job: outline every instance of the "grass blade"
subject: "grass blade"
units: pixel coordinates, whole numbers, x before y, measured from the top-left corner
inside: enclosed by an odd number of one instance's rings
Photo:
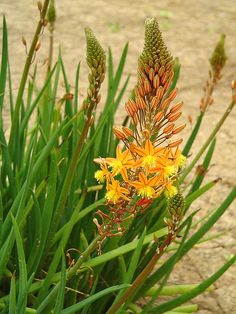
[[[8,59],[8,43],[7,26],[5,16],[3,16],[3,20],[2,37],[2,56],[1,63],[0,82],[0,110],[2,111],[4,100],[6,84],[7,71]]]
[[[184,243],[181,256],[180,255],[178,260],[179,260],[206,234],[219,219],[224,213],[233,201],[235,200],[236,196],[236,187],[234,187],[226,198],[222,203],[219,208],[214,211],[213,213],[203,225]],[[149,277],[144,285],[143,292],[144,293],[150,289],[157,282],[163,277],[167,270],[169,266],[176,257],[176,253],[173,255],[160,267]]]
[[[122,289],[129,287],[129,285],[127,284],[121,284],[123,285],[119,285],[111,287],[110,287],[99,292],[76,304],[69,307],[69,308],[65,309],[60,313],[62,314],[71,314],[75,312],[92,303],[98,299],[108,294],[113,293]]]
[[[11,278],[10,292],[9,299],[9,313],[16,313],[16,289],[15,274],[13,274]]]
[[[54,309],[54,313],[61,313],[61,312],[63,308],[64,299],[65,295],[66,277],[66,264],[65,260],[64,253],[62,253],[62,262],[61,275],[60,286],[57,297]]]
[[[16,241],[18,257],[19,271],[19,289],[17,301],[17,313],[22,314],[20,313],[24,314],[27,301],[27,285],[28,287],[27,280],[27,270],[24,251],[23,244],[23,243],[17,223],[14,217],[11,215],[13,226]]]

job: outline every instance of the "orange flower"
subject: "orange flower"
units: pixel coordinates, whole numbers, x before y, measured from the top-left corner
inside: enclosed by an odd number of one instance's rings
[[[119,200],[120,198],[124,199],[128,201],[130,200],[126,195],[130,194],[128,193],[130,192],[126,189],[120,186],[120,185],[119,181],[115,180],[113,179],[115,178],[111,178],[111,183],[108,183],[107,186],[107,191],[105,197],[106,199],[114,204],[116,204]]]
[[[155,198],[161,194],[162,190],[163,189],[161,183],[160,185],[160,180],[158,176],[154,176],[150,178],[146,178],[148,177],[143,173],[139,173],[139,181],[130,182],[130,184],[136,188],[139,196],[149,199],[151,198]],[[154,188],[158,185],[158,189]]]
[[[162,154],[159,152],[163,151],[164,147],[159,147],[155,148],[150,140],[148,140],[145,142],[145,146],[146,147],[142,148],[134,144],[131,146],[132,151],[136,152],[141,158],[136,161],[136,166],[140,166],[144,167],[147,173],[149,172],[149,169],[155,167],[158,161],[158,160],[162,158]]]
[[[180,169],[183,167],[186,161],[186,157],[182,154],[180,149],[178,148],[177,148],[174,154],[174,163],[177,168]]]
[[[113,175],[121,174],[123,179],[128,182],[127,168],[129,168],[133,166],[134,164],[134,162],[131,154],[129,150],[122,152],[120,147],[118,144],[116,151],[116,158],[106,158],[105,161],[112,169]]]
[[[150,169],[150,172],[153,173],[159,174],[161,180],[164,181],[168,180],[168,178],[177,174],[178,168],[176,165],[175,158],[172,153],[170,149],[165,149],[167,150],[163,151],[162,157],[156,164],[156,166]]]

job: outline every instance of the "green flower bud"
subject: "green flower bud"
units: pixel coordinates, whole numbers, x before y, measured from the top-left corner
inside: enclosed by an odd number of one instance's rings
[[[56,19],[56,13],[55,2],[54,0],[50,0],[50,3],[48,8],[47,17],[48,22],[51,24],[55,23]]]
[[[85,34],[87,43],[87,63],[90,68],[98,75],[105,72],[105,60],[106,58],[104,49],[102,47],[94,35],[91,29],[90,28],[86,28],[85,30]]]
[[[168,198],[168,210],[170,214],[179,217],[183,216],[182,215],[185,203],[184,204],[184,199],[183,195],[179,192],[178,193],[173,196],[174,197]]]
[[[211,66],[214,74],[220,74],[220,72],[224,66],[226,62],[227,58],[225,51],[225,34],[222,34],[215,48],[209,61],[210,61]]]
[[[159,67],[163,66],[167,66],[169,64],[173,61],[173,59],[166,46],[162,38],[162,35],[158,25],[157,19],[153,18],[148,18],[145,22],[145,39],[144,48],[142,53],[139,59],[139,63],[144,66],[147,65],[153,67],[153,65],[157,65]]]

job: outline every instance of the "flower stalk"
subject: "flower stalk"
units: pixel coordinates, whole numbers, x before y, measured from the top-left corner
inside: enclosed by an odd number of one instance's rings
[[[40,34],[41,34],[43,29],[46,25],[47,24],[47,20],[45,19],[49,3],[49,0],[45,0],[43,5],[40,8],[40,17],[34,36],[27,56],[22,75],[18,92],[15,106],[13,116],[12,124],[9,141],[9,146],[11,153],[11,155],[14,155],[16,148],[19,144],[16,140],[16,133],[19,126],[19,115],[26,83],[30,67],[38,46]]]
[[[181,184],[192,170],[207,148],[215,137],[218,132],[231,112],[235,105],[236,101],[235,93],[236,87],[235,81],[233,81],[232,84],[232,100],[228,107],[219,121],[216,125],[212,132],[209,136],[208,138],[202,146],[201,148],[192,161],[184,171],[180,179],[180,184]]]
[[[173,59],[164,42],[156,19],[150,18],[145,21],[145,42],[143,51],[138,60],[138,79],[134,91],[134,97],[128,100],[125,107],[129,117],[132,122],[130,126],[113,127],[114,135],[124,144],[117,146],[115,158],[98,158],[94,161],[100,165],[100,169],[95,173],[95,177],[99,183],[106,183],[106,197],[109,213],[97,212],[99,219],[95,218],[94,222],[98,229],[99,234],[108,237],[122,234],[125,230],[122,222],[134,217],[137,213],[142,212],[157,198],[162,194],[169,199],[179,193],[178,180],[178,174],[184,163],[185,159],[179,148],[183,138],[172,139],[184,129],[185,124],[175,125],[181,115],[182,101],[172,104],[177,94],[178,88],[170,89],[174,76]]]
[[[83,106],[85,113],[85,119],[83,128],[81,134],[74,151],[70,162],[61,192],[57,205],[55,212],[54,219],[51,230],[52,236],[55,232],[60,222],[61,217],[66,203],[69,190],[73,181],[74,176],[75,172],[82,149],[87,138],[88,133],[91,126],[94,120],[93,111],[99,102],[101,97],[99,93],[101,85],[104,80],[105,72],[105,53],[103,49],[95,37],[90,29],[86,29],[85,31],[87,43],[87,62],[90,69],[89,80],[89,86],[88,91],[87,98],[84,102]]]

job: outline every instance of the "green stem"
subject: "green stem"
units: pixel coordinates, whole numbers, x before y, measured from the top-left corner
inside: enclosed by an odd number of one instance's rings
[[[208,138],[198,153],[187,168],[185,170],[182,175],[180,179],[180,184],[182,183],[187,176],[192,170],[195,165],[214,138],[221,127],[228,116],[231,112],[236,102],[232,101],[221,118]]]
[[[172,296],[178,294],[182,294],[190,291],[198,286],[198,284],[187,284],[183,285],[174,285],[164,286],[160,292],[159,295],[162,296]],[[146,292],[145,296],[149,296],[150,297],[154,296],[156,292],[159,288],[160,287],[159,285],[155,285]],[[206,290],[208,291],[212,291],[214,287],[210,287]]]
[[[195,125],[193,129],[183,150],[182,149],[182,154],[187,157],[189,153],[197,135],[201,125],[203,119],[204,113],[201,111],[198,117]]]
[[[44,26],[45,18],[47,11],[48,6],[49,4],[49,0],[45,0],[43,6],[42,10],[40,14],[40,19],[37,26],[31,45],[29,52],[27,56],[23,71],[17,96],[16,100],[15,109],[13,114],[13,118],[10,136],[9,141],[9,146],[13,156],[13,152],[15,145],[15,141],[16,137],[15,136],[17,129],[19,126],[19,114],[26,83],[29,71],[35,52],[35,48],[37,44],[39,37]]]
[[[64,182],[57,205],[55,212],[53,223],[52,222],[50,241],[51,242],[53,236],[60,222],[61,218],[67,199],[68,193],[72,183],[76,170],[81,151],[85,142],[90,126],[90,122],[92,114],[93,109],[96,103],[92,102],[91,101],[90,107],[89,105],[87,116],[81,135],[74,152],[68,168]]]
[[[66,278],[67,281],[71,279],[72,277],[76,275],[77,272],[81,266],[84,262],[89,256],[96,248],[100,240],[101,242],[103,238],[99,235],[93,240],[93,241],[81,255],[74,266],[67,271]],[[60,287],[60,282],[55,285],[55,286],[48,295],[38,308],[37,311],[38,314],[43,313],[45,313],[44,310],[48,305],[55,297]]]
[[[159,249],[156,254],[152,257],[150,261],[140,274],[138,275],[132,284],[116,303],[113,304],[107,312],[107,314],[116,314],[123,304],[137,293],[142,284],[150,274],[154,268],[158,259],[161,257],[165,250],[173,240],[174,234],[170,233],[169,233],[166,238],[162,245],[159,248]]]

